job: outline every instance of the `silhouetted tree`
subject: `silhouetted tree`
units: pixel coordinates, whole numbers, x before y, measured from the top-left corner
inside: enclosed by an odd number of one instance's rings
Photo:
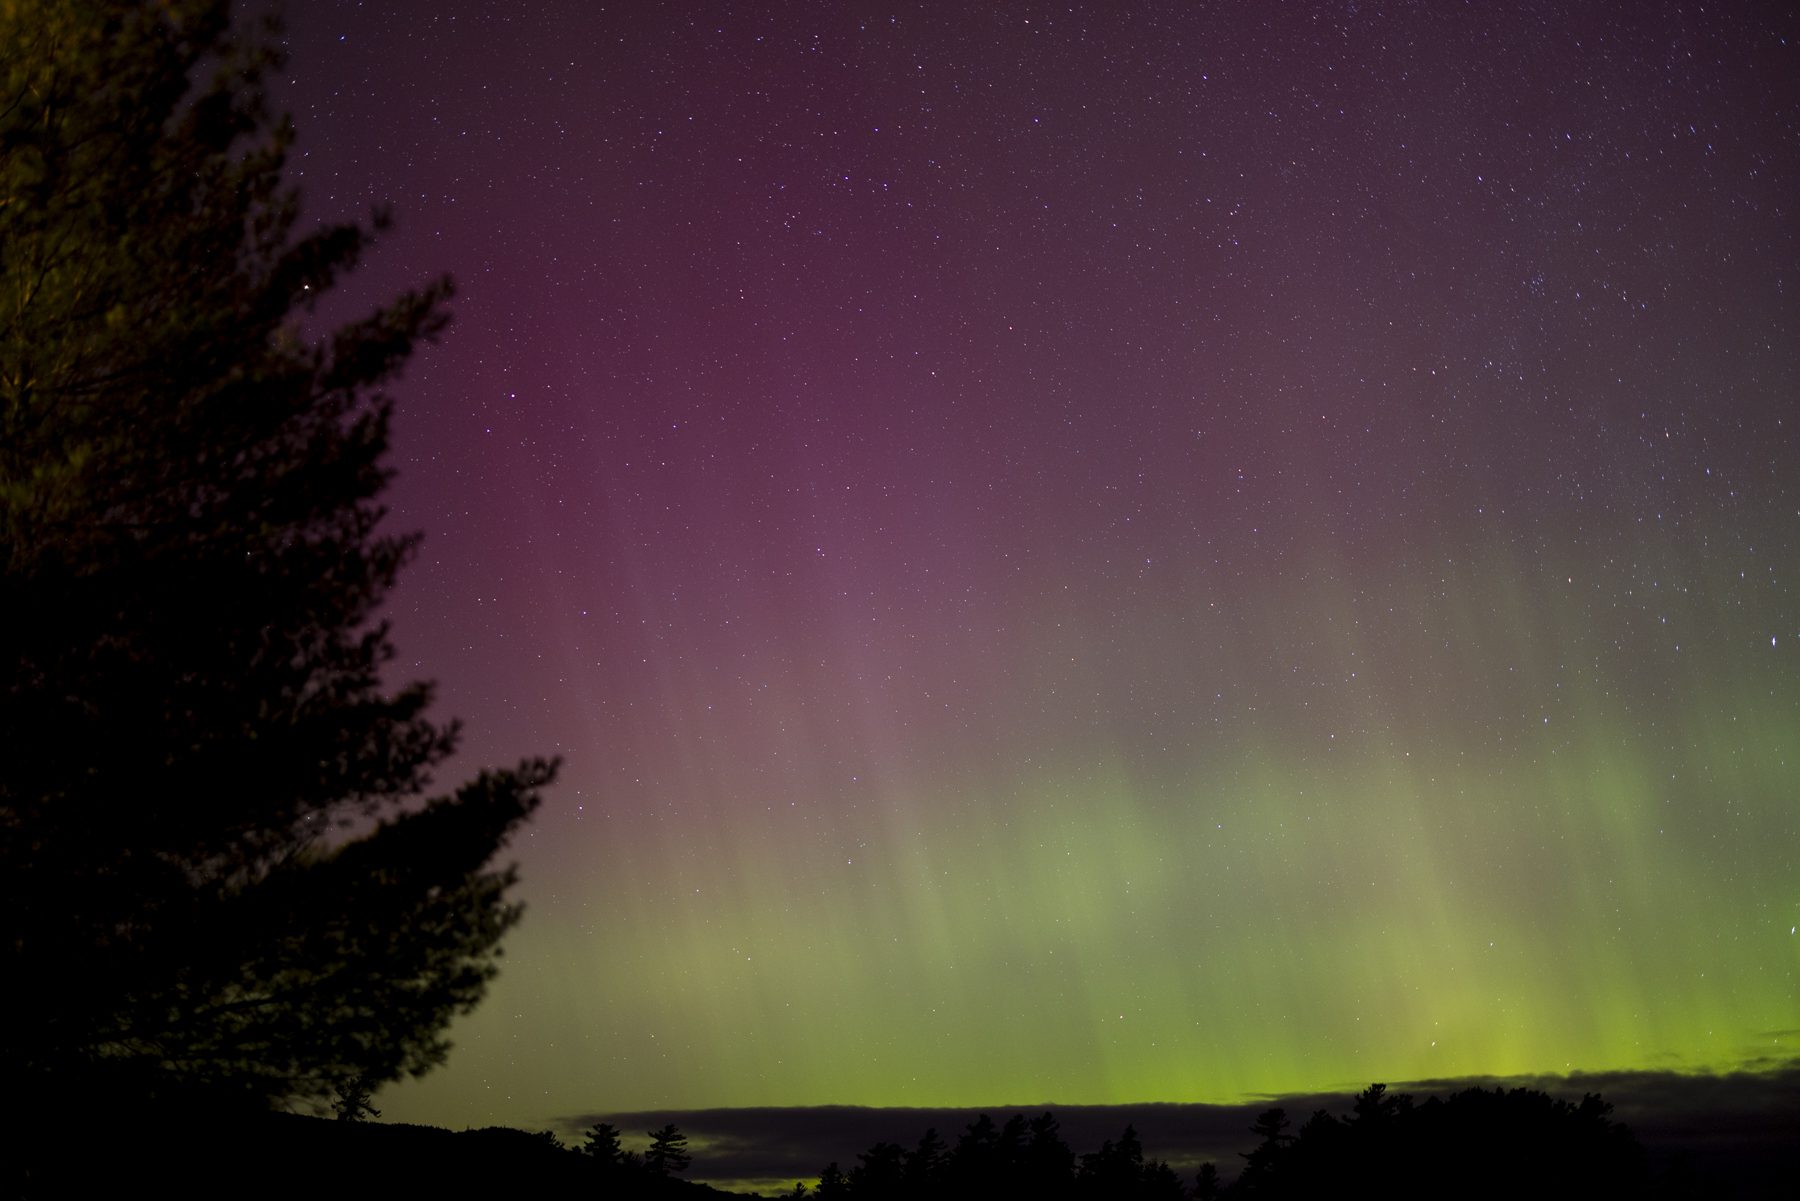
[[[425,798],[431,770],[453,752],[456,729],[428,719],[429,686],[387,691],[388,627],[372,620],[416,540],[379,531],[391,405],[379,390],[444,322],[448,283],[436,282],[310,345],[299,332],[321,295],[359,258],[368,234],[344,225],[297,237],[298,200],[280,181],[292,131],[268,111],[262,81],[276,62],[269,36],[230,37],[227,0],[20,0],[0,7],[0,683],[6,766],[0,777],[0,1041],[0,1073],[12,1095],[324,1102],[346,1077],[369,1088],[442,1062],[447,1024],[483,996],[502,935],[520,916],[494,855],[533,808],[554,767],[539,760],[480,776],[448,797]]]
[[[581,1151],[609,1169],[621,1168],[626,1160],[621,1141],[621,1132],[610,1123],[596,1122],[584,1134],[584,1140]]]
[[[980,1198],[993,1196],[998,1170],[996,1151],[998,1131],[990,1115],[981,1114],[967,1126],[947,1158],[945,1175],[948,1186],[944,1195],[952,1197]]]
[[[838,1201],[852,1196],[849,1181],[835,1161],[827,1165],[820,1176],[815,1196],[826,1201]]]
[[[1194,1201],[1217,1201],[1222,1195],[1223,1187],[1216,1164],[1207,1161],[1197,1170],[1194,1192]]]
[[[1261,1113],[1249,1131],[1262,1140],[1251,1152],[1241,1153],[1246,1160],[1245,1170],[1234,1184],[1234,1193],[1251,1196],[1272,1195],[1279,1184],[1278,1176],[1294,1137],[1285,1133],[1290,1124],[1283,1108],[1275,1107]]]
[[[861,1201],[895,1201],[908,1195],[904,1182],[904,1167],[905,1151],[895,1143],[880,1142],[858,1156],[859,1164],[850,1173],[849,1180],[852,1193]]]
[[[1029,1124],[1022,1114],[1014,1114],[1001,1127],[994,1141],[994,1156],[999,1169],[1010,1178],[1016,1176],[1028,1140]]]
[[[931,1196],[940,1187],[946,1147],[935,1128],[928,1128],[920,1138],[914,1149],[906,1154],[902,1176],[907,1196]]]
[[[651,1144],[644,1154],[643,1159],[646,1170],[657,1176],[668,1176],[685,1171],[691,1165],[691,1157],[686,1149],[688,1140],[675,1124],[671,1123],[649,1134]]]
[[[380,1116],[381,1111],[373,1107],[371,1091],[365,1079],[358,1077],[342,1077],[335,1084],[331,1107],[339,1120],[357,1122]]]
[[[1186,1193],[1179,1176],[1166,1162],[1158,1160],[1144,1165],[1135,1196],[1147,1201],[1185,1201]]]
[[[1024,1149],[1021,1172],[1022,1191],[1026,1196],[1053,1199],[1070,1195],[1076,1162],[1075,1153],[1061,1137],[1059,1124],[1052,1113],[1046,1112],[1029,1123],[1030,1137]]]
[[[1134,1127],[1128,1125],[1118,1141],[1106,1140],[1098,1151],[1081,1156],[1076,1188],[1081,1196],[1096,1198],[1128,1198],[1136,1195],[1142,1178],[1144,1164],[1142,1146]]]
[[[1386,1084],[1374,1083],[1357,1097],[1353,1105],[1351,1123],[1359,1129],[1368,1129],[1391,1126],[1398,1116],[1411,1109],[1412,1100],[1410,1096],[1388,1094]]]
[[[1284,1109],[1277,1107],[1262,1112],[1251,1127],[1250,1132],[1259,1136],[1264,1144],[1285,1144],[1294,1138],[1284,1132],[1290,1125]]]

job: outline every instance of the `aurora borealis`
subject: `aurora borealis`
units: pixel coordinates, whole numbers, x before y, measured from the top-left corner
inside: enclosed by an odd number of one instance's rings
[[[732,1106],[1212,1102],[1389,1080],[1644,1069],[1728,1070],[1800,1055],[1800,231],[1800,20],[1773,5],[1136,4],[368,5],[319,0],[289,12],[287,104],[301,137],[292,173],[314,215],[350,219],[391,201],[399,221],[340,299],[347,312],[446,270],[457,278],[456,324],[400,385],[392,524],[427,535],[390,608],[405,675],[436,678],[472,766],[554,751],[566,767],[518,852],[528,912],[487,1002],[456,1027],[449,1066],[380,1096],[389,1120],[542,1126],[570,1113]]]

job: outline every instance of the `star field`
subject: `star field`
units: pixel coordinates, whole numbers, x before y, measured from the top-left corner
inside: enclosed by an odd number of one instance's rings
[[[1800,986],[1800,303],[1800,75],[1794,14],[1765,4],[956,5],[364,5],[322,0],[290,13],[285,103],[301,134],[291,173],[317,218],[358,218],[387,201],[399,220],[334,304],[347,314],[445,270],[458,280],[454,326],[401,383],[392,525],[427,535],[390,608],[406,674],[439,679],[439,709],[465,719],[468,764],[560,752],[563,778],[518,851],[528,912],[487,1003],[457,1027],[450,1066],[381,1098],[399,1120],[532,1125],[575,1111],[745,1105],[1206,1101],[1392,1079],[1651,1068],[1718,1070],[1794,1058]]]

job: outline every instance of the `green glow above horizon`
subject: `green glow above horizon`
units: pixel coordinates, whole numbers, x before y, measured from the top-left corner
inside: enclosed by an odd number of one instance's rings
[[[1724,656],[1659,690],[1631,686],[1641,655],[1682,656],[1659,613],[1625,622],[1667,645],[1619,644],[1596,658],[1579,616],[1591,605],[1569,583],[1484,566],[1447,585],[1465,603],[1432,609],[1423,589],[1398,581],[1359,595],[1342,583],[1269,595],[1235,631],[1216,678],[1259,681],[1257,696],[1220,706],[1178,746],[1158,728],[1119,729],[1017,749],[997,724],[962,763],[928,760],[841,786],[832,806],[748,805],[733,790],[730,739],[696,749],[670,790],[693,798],[650,826],[589,816],[527,848],[529,915],[491,999],[461,1026],[451,1068],[392,1093],[396,1109],[420,1120],[467,1121],[469,1103],[540,1118],[610,1108],[846,1104],[900,1106],[1211,1101],[1392,1080],[1624,1069],[1720,1070],[1791,1054],[1800,950],[1794,859],[1800,742],[1793,647],[1686,606],[1696,655]],[[1132,682],[1139,696],[1188,685],[1179,654]],[[1298,687],[1249,665],[1298,651],[1308,666]],[[1080,726],[1086,703],[1034,714],[1035,727]],[[900,735],[851,722],[855,738],[892,747]],[[1009,648],[1041,664],[1041,646]]]

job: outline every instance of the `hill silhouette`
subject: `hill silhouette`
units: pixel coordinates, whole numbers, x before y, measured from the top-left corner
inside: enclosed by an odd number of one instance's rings
[[[136,1194],[152,1183],[175,1186],[184,1198],[296,1198],[427,1195],[610,1198],[667,1198],[697,1201],[734,1195],[698,1183],[645,1173],[609,1173],[592,1157],[561,1144],[552,1133],[493,1127],[454,1132],[437,1127],[325,1119],[285,1113],[265,1113],[202,1123],[162,1121],[133,1114],[99,1135],[62,1126],[19,1139],[0,1183],[0,1195],[22,1199]]]

